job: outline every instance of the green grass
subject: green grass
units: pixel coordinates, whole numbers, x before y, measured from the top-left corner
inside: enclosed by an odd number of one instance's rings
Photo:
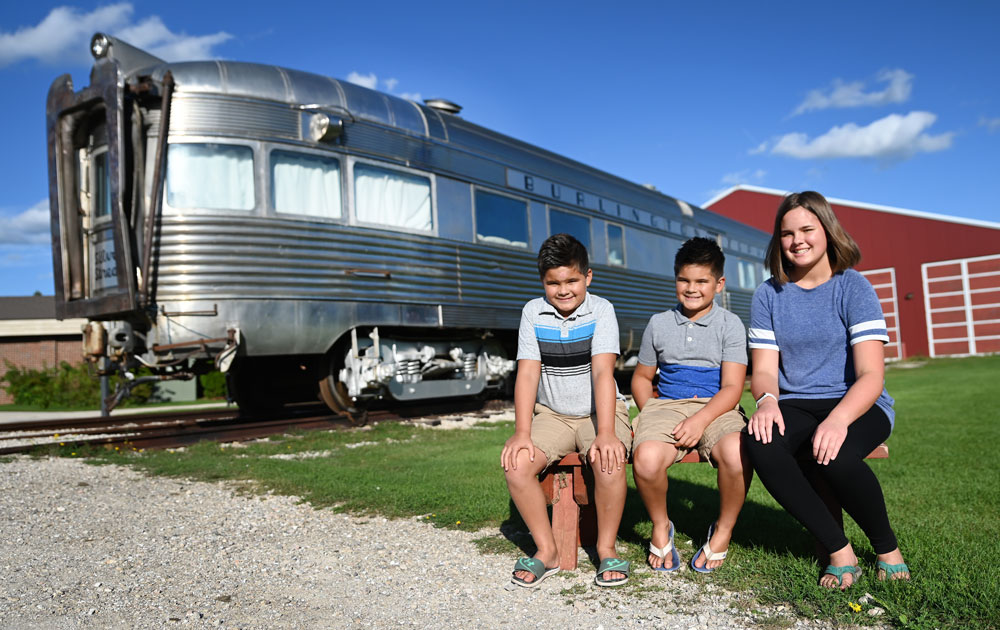
[[[957,360],[936,360],[915,369],[892,368],[886,375],[889,392],[896,398],[897,427],[889,442],[891,459],[871,461],[885,492],[890,518],[915,579],[910,582],[879,583],[875,579],[873,552],[857,526],[847,518],[847,532],[867,572],[847,593],[823,591],[816,586],[820,568],[813,558],[813,541],[771,498],[756,480],[740,519],[725,567],[708,577],[687,572],[682,579],[710,580],[736,590],[753,590],[758,602],[788,604],[804,616],[825,618],[841,624],[870,622],[866,609],[857,614],[848,607],[867,591],[887,613],[878,619],[905,628],[1000,628],[1000,484],[999,430],[993,397],[1000,368],[1000,357],[979,357]],[[514,553],[517,546],[530,551],[531,542],[509,499],[499,465],[499,451],[512,430],[509,422],[461,431],[441,431],[388,423],[362,430],[295,434],[235,448],[206,443],[176,452],[115,453],[102,451],[76,452],[101,461],[130,464],[151,473],[207,480],[234,479],[253,491],[270,491],[300,496],[317,507],[398,517],[422,515],[437,525],[473,530],[499,528],[503,535],[487,535],[477,542],[484,552]],[[672,468],[669,506],[683,560],[690,560],[719,504],[714,472],[708,465],[688,465]],[[631,482],[620,534],[625,557],[642,564],[651,524]],[[637,596],[670,599],[657,588],[663,585],[639,571],[630,586]],[[743,406],[754,409],[746,394]],[[321,457],[288,458],[313,453]]]

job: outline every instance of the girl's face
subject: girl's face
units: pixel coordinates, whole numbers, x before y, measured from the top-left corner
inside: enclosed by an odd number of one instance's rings
[[[829,263],[826,256],[827,250],[827,239],[825,231],[817,216],[807,209],[800,207],[796,207],[785,214],[782,219],[780,236],[783,255],[801,272],[810,270],[818,263]]]

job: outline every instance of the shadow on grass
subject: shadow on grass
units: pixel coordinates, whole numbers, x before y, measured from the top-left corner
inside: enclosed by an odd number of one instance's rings
[[[797,521],[782,509],[759,503],[748,497],[742,510],[732,539],[737,545],[756,548],[782,555],[787,553],[811,559],[815,557],[814,541]],[[702,545],[708,527],[718,516],[718,490],[701,484],[679,479],[671,479],[668,497],[668,512],[679,536],[690,538],[695,547]],[[625,507],[618,533],[619,541],[645,549],[649,541],[650,520],[638,491],[630,486],[627,491]],[[508,500],[509,515],[500,525],[501,534],[530,558],[537,549],[531,536],[512,500]]]

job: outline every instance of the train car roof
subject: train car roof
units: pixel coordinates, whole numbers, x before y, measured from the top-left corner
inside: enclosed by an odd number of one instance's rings
[[[160,83],[169,70],[178,93],[203,93],[284,103],[294,107],[339,112],[349,117],[394,128],[404,133],[439,141],[522,168],[533,174],[585,187],[588,179],[616,187],[622,201],[658,214],[693,214],[696,221],[732,232],[761,235],[759,231],[738,222],[676,199],[657,190],[644,186],[470,122],[458,116],[416,102],[322,75],[272,65],[222,60],[175,62],[165,62],[110,37],[119,51],[128,46],[128,52],[146,64],[125,63],[121,69],[130,83],[146,76]]]

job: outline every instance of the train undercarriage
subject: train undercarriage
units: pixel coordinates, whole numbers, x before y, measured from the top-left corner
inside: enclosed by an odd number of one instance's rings
[[[254,356],[247,354],[239,329],[229,329],[227,337],[174,343],[169,346],[147,344],[148,336],[136,332],[127,322],[91,322],[84,333],[84,351],[102,375],[118,372],[124,377],[118,391],[108,393],[107,407],[112,408],[139,382],[172,379],[188,379],[215,368],[225,373],[229,398],[238,404],[244,414],[271,413],[285,404],[321,400],[334,412],[357,415],[375,404],[469,397],[511,392],[516,363],[509,358],[514,339],[500,339],[488,332],[397,329],[354,327],[324,354]],[[151,369],[152,375],[136,378],[132,375],[140,365]]]

